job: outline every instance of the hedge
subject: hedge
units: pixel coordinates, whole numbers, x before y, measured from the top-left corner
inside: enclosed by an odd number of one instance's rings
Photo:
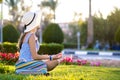
[[[16,45],[16,43],[5,42],[2,44],[0,44],[0,52],[9,53],[15,53],[19,50],[18,49]]]
[[[56,54],[62,51],[64,47],[62,44],[53,43],[45,44],[46,43],[40,45],[40,50],[37,52],[40,54],[47,54],[51,55],[52,54]]]
[[[75,43],[63,43],[65,49],[66,48],[72,48],[76,49],[77,48],[77,44]]]
[[[61,52],[61,50],[65,47],[61,44],[51,43],[47,44],[43,43],[45,44],[41,44],[40,47],[39,51],[37,52],[40,54],[56,54],[60,52]],[[18,50],[17,45],[16,47],[17,43],[13,43],[5,42],[2,44],[0,44],[0,52],[9,53],[16,53]]]

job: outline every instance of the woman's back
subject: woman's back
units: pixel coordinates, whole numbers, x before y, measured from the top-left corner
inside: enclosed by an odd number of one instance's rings
[[[25,35],[27,36],[24,37],[24,40],[22,46],[20,50],[20,54],[19,59],[20,61],[21,59],[27,61],[32,61],[33,59],[30,51],[29,40],[29,39],[32,34],[33,33],[29,33]],[[36,43],[36,50],[40,49],[39,48],[39,44]]]

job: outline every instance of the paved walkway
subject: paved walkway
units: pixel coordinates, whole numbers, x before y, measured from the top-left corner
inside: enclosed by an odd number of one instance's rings
[[[120,51],[87,51],[83,50],[85,51],[81,50],[75,50],[69,49],[65,49],[61,52],[65,55],[69,55],[76,56],[79,58],[86,59],[104,59],[111,60],[109,59],[114,60],[120,60]]]

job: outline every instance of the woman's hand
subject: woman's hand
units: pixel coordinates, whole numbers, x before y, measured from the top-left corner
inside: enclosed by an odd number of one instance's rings
[[[53,60],[54,60],[62,58],[62,53],[58,53],[58,54],[52,56]]]

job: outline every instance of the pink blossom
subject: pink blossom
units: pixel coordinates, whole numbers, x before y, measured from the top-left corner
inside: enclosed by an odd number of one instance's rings
[[[87,64],[87,60],[82,60],[81,63],[83,65]]]
[[[91,62],[90,65],[93,66],[100,66],[101,64],[101,62]]]
[[[66,57],[66,62],[72,62],[73,61],[72,58]]]

